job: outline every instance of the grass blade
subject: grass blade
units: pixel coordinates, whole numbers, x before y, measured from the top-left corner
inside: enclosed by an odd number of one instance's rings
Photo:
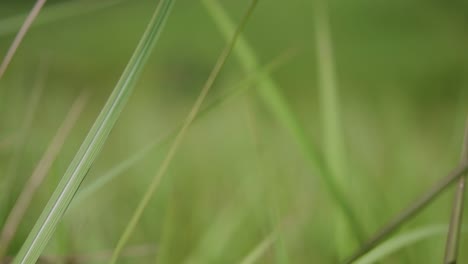
[[[183,124],[181,123],[174,129],[161,139],[151,142],[137,152],[122,161],[115,167],[106,172],[89,185],[82,187],[74,199],[69,209],[73,209],[84,200],[91,196],[104,186],[113,180],[139,161],[146,157],[150,152],[156,149],[159,149],[167,145],[174,137]],[[288,52],[283,55],[275,59],[260,70],[249,75],[233,88],[218,97],[201,109],[194,121],[209,113],[214,109],[225,102],[229,99],[243,92],[252,86],[261,79],[263,75],[268,74],[277,68],[285,62],[285,60],[290,58],[291,54]]]
[[[201,91],[198,97],[174,140],[171,145],[159,169],[140,202],[124,232],[118,242],[111,261],[109,263],[116,263],[122,249],[125,245],[133,232],[146,207],[154,194],[163,176],[166,172],[186,133],[197,115],[204,100],[207,95],[234,47],[239,36],[253,12],[259,0],[252,0],[248,9],[232,37],[225,48],[222,52]]]
[[[37,0],[35,4],[19,30],[7,52],[0,66],[0,79],[2,78],[15,53],[31,25],[39,13],[46,1],[47,0]]]
[[[38,163],[29,179],[26,183],[13,208],[10,212],[0,233],[0,259],[2,259],[7,251],[10,243],[14,236],[18,227],[28,208],[36,191],[47,175],[54,161],[55,160],[71,130],[76,122],[85,104],[85,96],[80,96],[73,104],[46,151]]]
[[[291,133],[301,149],[310,164],[311,169],[323,180],[327,189],[337,206],[346,216],[355,237],[359,240],[364,240],[364,235],[363,229],[356,216],[353,212],[350,204],[343,191],[332,176],[329,168],[325,165],[313,143],[309,139],[305,130],[301,125],[281,93],[279,87],[270,76],[264,76],[258,88],[260,95],[273,114],[275,114],[278,119]],[[234,29],[233,23],[221,5],[216,0],[203,0],[202,2],[225,38],[229,37]],[[247,73],[257,70],[259,64],[254,51],[243,36],[241,36],[236,47],[235,52],[240,63]]]
[[[344,261],[344,263],[352,263],[360,258],[373,249],[402,226],[405,222],[423,209],[429,204],[448,187],[468,172],[468,162],[466,162],[458,167],[444,178],[427,192],[412,205],[403,211],[393,219],[370,239],[355,253],[351,257]]]
[[[375,263],[382,260],[386,257],[400,250],[408,247],[413,244],[417,243],[436,236],[443,236],[447,231],[447,226],[441,225],[434,225],[420,228],[404,233],[393,238],[383,243],[374,250],[357,261],[356,260],[355,264],[370,264]]]
[[[463,208],[465,192],[465,187],[466,177],[463,177],[458,180],[457,186],[452,212],[447,239],[446,245],[445,258],[445,263],[457,263],[457,258],[459,245],[460,233],[462,222],[463,212]],[[463,149],[461,157],[461,163],[468,163],[468,117],[467,119],[465,129],[464,142]]]
[[[336,179],[338,183],[346,181],[346,170],[345,153],[340,116],[340,108],[336,75],[335,70],[334,61],[329,25],[329,20],[327,14],[326,4],[322,1],[318,0],[316,2],[315,23],[315,27],[319,75],[319,82],[320,102],[322,115],[325,156],[333,175]]]
[[[328,16],[327,3],[322,0],[317,0],[315,3],[314,13],[315,23],[315,39],[317,47],[316,52],[318,60],[320,105],[321,107],[324,143],[325,159],[328,166],[337,183],[344,193],[350,186],[350,180],[347,174],[348,171],[346,159],[346,155],[343,131],[341,125],[339,97],[337,83],[336,71],[334,63],[334,57],[330,29],[330,24]],[[346,222],[346,216],[339,210],[335,218],[336,224],[336,239],[338,255],[342,257],[345,253],[347,248],[351,247],[353,241],[351,233]]]
[[[137,79],[150,54],[152,49],[158,38],[167,19],[172,1],[162,1],[158,6],[145,31],[137,47],[118,82],[109,98],[85,139],[76,155],[56,189],[14,261],[15,264],[22,263],[34,263],[38,258],[51,236],[61,218],[102,147],[118,117],[130,95]]]
[[[107,8],[115,5],[124,1],[125,0],[103,0],[101,1],[68,1],[44,7],[40,14],[36,19],[34,24],[31,25],[32,28],[76,16]],[[27,16],[26,14],[22,14],[2,19],[0,22],[0,37],[12,34],[18,31]]]

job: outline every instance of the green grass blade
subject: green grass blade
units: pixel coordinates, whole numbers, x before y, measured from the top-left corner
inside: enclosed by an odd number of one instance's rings
[[[408,247],[416,243],[435,237],[439,236],[443,236],[447,231],[447,226],[441,225],[435,225],[433,226],[423,227],[412,231],[406,232],[393,238],[382,244],[371,252],[370,252],[354,263],[357,264],[370,264],[375,263],[378,261],[384,260],[384,258],[400,250]]]
[[[319,81],[320,103],[322,115],[323,131],[325,154],[326,159],[332,172],[338,183],[342,182],[346,182],[346,166],[345,149],[341,125],[339,97],[334,62],[334,57],[330,33],[329,22],[327,14],[326,4],[322,1],[316,1],[315,23],[315,27],[317,50],[319,77]]]
[[[171,145],[159,169],[137,207],[130,221],[118,242],[110,263],[116,263],[121,251],[135,229],[138,222],[160,183],[178,149],[184,138],[188,130],[198,113],[203,102],[215,81],[226,61],[232,51],[241,32],[245,26],[248,20],[251,16],[259,0],[252,0],[248,9],[234,33],[231,40],[227,44],[225,48],[222,52],[194,104],[177,135]]]
[[[447,238],[445,254],[445,263],[457,263],[458,250],[459,246],[460,232],[462,224],[463,210],[465,191],[466,178],[463,177],[458,180],[452,212]],[[461,161],[462,164],[468,162],[468,118],[467,118],[465,127],[465,131]]]
[[[37,0],[35,4],[25,19],[16,35],[5,56],[0,65],[0,79],[2,78],[6,70],[18,48],[24,38],[30,27],[35,20],[42,8],[46,2],[46,0]]]
[[[85,139],[76,155],[56,189],[14,261],[15,264],[22,263],[35,263],[46,245],[61,218],[102,147],[132,91],[140,72],[145,64],[170,12],[173,1],[167,0],[160,2],[137,47],[122,75],[109,98]]]
[[[286,128],[291,132],[307,159],[313,171],[323,179],[325,185],[333,200],[346,216],[355,237],[360,240],[364,240],[364,232],[347,199],[343,191],[332,176],[332,173],[324,163],[315,147],[308,137],[307,134],[281,93],[279,87],[270,76],[266,76],[262,79],[258,89],[260,95],[271,111]],[[202,2],[205,6],[223,35],[226,38],[233,32],[234,28],[233,23],[221,5],[216,0],[203,0]],[[241,36],[235,50],[237,56],[240,63],[246,72],[256,71],[259,64],[254,51],[250,46],[244,37]]]
[[[35,23],[31,25],[31,28],[51,23],[72,17],[92,12],[114,6],[115,5],[124,1],[125,0],[113,0],[91,1],[85,1],[82,0],[78,1],[68,1],[52,5],[45,6],[35,21]],[[28,14],[20,14],[0,20],[0,37],[12,34],[18,31]]]
[[[325,159],[328,166],[337,183],[345,193],[350,184],[346,159],[346,155],[343,131],[341,125],[339,97],[338,92],[336,73],[334,62],[334,57],[330,29],[330,24],[328,16],[327,3],[321,0],[315,1],[315,11],[314,15],[315,21],[315,39],[317,47],[316,52],[318,60],[320,105],[322,117]],[[346,249],[352,247],[353,243],[351,232],[346,224],[346,216],[338,210],[336,218],[336,239],[338,255],[342,257],[346,254]]]
[[[147,156],[152,151],[166,146],[174,137],[183,124],[182,123],[161,139],[151,142],[137,152],[122,161],[115,167],[106,172],[89,185],[82,187],[73,200],[69,209],[73,209],[83,201],[90,197],[100,189],[112,181],[135,164]],[[211,102],[202,108],[194,121],[211,112],[229,99],[238,95],[253,86],[265,75],[270,73],[284,63],[291,55],[289,52],[274,59],[274,60],[258,71],[250,74],[243,80],[225,93],[219,96]]]

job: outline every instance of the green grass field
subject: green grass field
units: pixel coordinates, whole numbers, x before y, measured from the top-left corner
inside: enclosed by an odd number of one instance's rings
[[[430,1],[258,0],[227,1],[121,0],[48,0],[29,29],[0,80],[0,263],[36,263],[83,263],[280,263],[341,263],[400,212],[414,202],[460,163],[468,104],[467,4],[462,1]],[[454,184],[383,243],[354,263],[442,263],[455,190]],[[0,2],[0,62],[4,57],[36,0]],[[468,263],[466,224],[461,231],[458,263]]]

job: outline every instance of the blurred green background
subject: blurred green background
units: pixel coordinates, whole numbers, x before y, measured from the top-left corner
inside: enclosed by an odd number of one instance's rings
[[[327,4],[334,52],[341,119],[346,152],[349,200],[369,236],[455,166],[459,160],[464,124],[468,110],[468,5],[466,1],[403,0],[387,1],[354,0],[329,0]],[[238,263],[265,239],[280,223],[284,224],[278,239],[260,256],[257,263],[335,263],[338,259],[335,233],[333,204],[321,180],[310,169],[295,140],[263,103],[253,86],[249,90],[230,98],[201,118],[194,124],[131,240],[131,245],[148,245],[156,249],[121,258],[124,263],[196,263]],[[8,255],[14,255],[21,245],[125,67],[158,1],[119,1],[111,6],[34,26],[24,40],[0,84],[0,174],[15,173],[8,195],[10,203],[1,204],[0,227],[25,182],[44,152],[75,98],[85,90],[89,97],[84,111],[22,222]],[[88,185],[151,142],[164,137],[185,118],[225,43],[207,11],[199,1],[179,0],[129,102],[99,157],[82,186]],[[264,66],[292,49],[295,54],[272,73],[287,101],[321,154],[325,153],[321,103],[318,86],[318,62],[314,29],[314,0],[266,0],[260,2],[244,33]],[[122,232],[167,149],[163,147],[152,151],[141,161],[71,210],[64,219],[44,254],[49,255],[91,254],[98,251],[111,250]],[[440,263],[444,252],[445,236],[439,235],[411,245],[385,258],[381,263]],[[433,224],[447,224],[450,216],[453,188],[409,223],[402,231]],[[7,32],[7,19],[29,11],[35,1],[3,1],[0,6],[0,40],[0,53],[3,58],[17,31]],[[233,56],[222,72],[207,102],[235,87],[247,75]],[[39,65],[47,65],[46,82],[30,128],[23,126]],[[232,18],[238,21],[249,2],[243,1],[220,1]],[[49,0],[38,20],[46,18],[48,8],[68,2]],[[468,253],[461,250],[461,263],[468,261]],[[85,263],[103,263],[103,259],[90,259]],[[468,243],[467,235],[462,235],[462,247]],[[96,5],[96,1],[80,1],[88,5]]]

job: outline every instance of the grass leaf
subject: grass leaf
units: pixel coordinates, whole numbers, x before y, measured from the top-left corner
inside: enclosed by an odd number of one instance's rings
[[[447,238],[445,256],[445,263],[457,263],[458,250],[459,246],[460,232],[462,224],[463,210],[465,191],[466,177],[463,177],[458,180],[452,212],[448,235]],[[468,117],[466,121],[462,154],[461,155],[461,164],[468,162]]]
[[[145,64],[170,12],[173,1],[167,0],[160,3],[145,31],[135,51],[116,86],[71,163],[35,225],[14,261],[14,263],[34,263],[42,252],[84,178],[91,167],[96,157],[100,151],[110,132],[132,91],[140,72]]]
[[[37,0],[35,4],[26,18],[23,23],[16,35],[5,56],[0,65],[0,79],[2,78],[6,70],[18,48],[27,32],[39,13],[46,2],[46,0]]]
[[[324,149],[326,162],[331,171],[333,177],[344,192],[351,187],[348,172],[343,130],[341,126],[340,107],[334,58],[330,29],[330,24],[328,16],[327,3],[322,0],[317,0],[315,3],[315,10],[314,14],[315,22],[315,39],[317,47],[316,52],[318,60],[320,105],[321,109],[324,141]],[[338,255],[344,255],[347,249],[352,247],[353,243],[351,232],[346,224],[346,217],[340,210],[335,217],[336,227],[336,240]]]

